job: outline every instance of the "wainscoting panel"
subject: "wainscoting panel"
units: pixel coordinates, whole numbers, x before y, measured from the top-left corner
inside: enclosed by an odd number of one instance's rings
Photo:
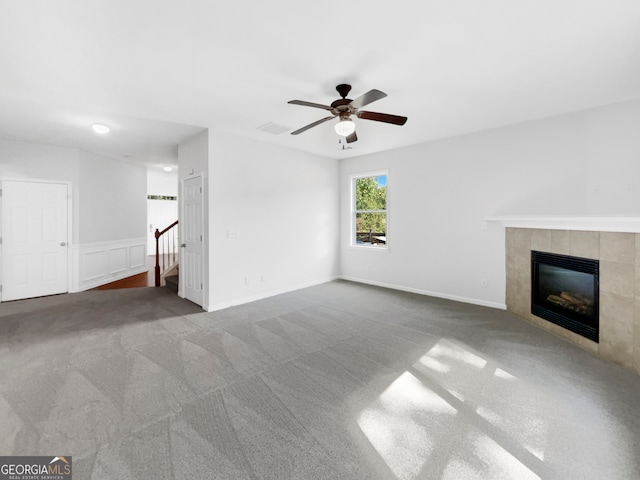
[[[146,258],[146,254],[145,245],[135,245],[129,248],[129,268],[133,269],[142,267],[147,268]]]
[[[88,251],[84,252],[82,265],[83,267],[83,273],[82,277],[85,282],[99,279],[105,276],[108,264],[108,256],[106,250],[97,250],[95,251]]]
[[[110,266],[109,273],[112,275],[116,275],[120,274],[128,269],[129,262],[128,261],[128,247],[112,248],[109,253],[110,262]]]
[[[72,272],[78,272],[73,276],[71,292],[77,292],[90,289],[137,274],[147,272],[146,253],[146,238],[131,239],[79,245],[72,246]]]

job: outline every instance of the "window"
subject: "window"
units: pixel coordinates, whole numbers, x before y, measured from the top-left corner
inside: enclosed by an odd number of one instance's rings
[[[355,246],[387,248],[387,173],[379,173],[352,177],[353,207],[351,244]]]

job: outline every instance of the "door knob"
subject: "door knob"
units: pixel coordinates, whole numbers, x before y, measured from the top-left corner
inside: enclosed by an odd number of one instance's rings
[[[66,246],[66,242],[61,242],[60,245],[61,246],[63,247]]]

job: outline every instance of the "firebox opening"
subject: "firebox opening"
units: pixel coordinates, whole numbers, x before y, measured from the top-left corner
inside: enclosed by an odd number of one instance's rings
[[[532,251],[531,255],[532,267],[532,303],[531,310],[533,314],[545,319],[592,340],[598,343],[599,339],[599,264],[597,260],[548,253],[544,252]]]

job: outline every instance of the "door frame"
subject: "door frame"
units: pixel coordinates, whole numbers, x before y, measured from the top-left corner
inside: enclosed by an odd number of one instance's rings
[[[33,178],[14,177],[0,176],[0,190],[5,182],[43,183],[50,184],[61,184],[67,186],[67,293],[72,291],[73,280],[75,273],[72,268],[73,266],[73,257],[72,253],[73,241],[73,205],[72,182],[70,181]],[[0,237],[3,237],[3,230],[2,207],[3,196],[0,194]],[[2,243],[0,243],[0,285],[2,281],[2,267]],[[2,292],[0,289],[0,304],[2,301]]]
[[[184,212],[184,185],[187,180],[191,180],[200,177],[202,192],[202,197],[201,219],[203,235],[202,250],[203,293],[201,309],[207,310],[208,298],[208,286],[209,280],[207,274],[208,270],[207,266],[208,252],[206,245],[208,245],[207,234],[205,219],[205,205],[207,205],[207,192],[205,184],[205,179],[204,172],[196,172],[180,178],[178,196],[179,206],[178,210],[179,216],[179,243],[181,246],[184,235],[184,219],[186,218]],[[178,290],[178,296],[181,298],[186,298],[185,287],[185,282],[179,281]],[[180,264],[185,265],[184,256],[184,250],[180,246],[179,258]]]

